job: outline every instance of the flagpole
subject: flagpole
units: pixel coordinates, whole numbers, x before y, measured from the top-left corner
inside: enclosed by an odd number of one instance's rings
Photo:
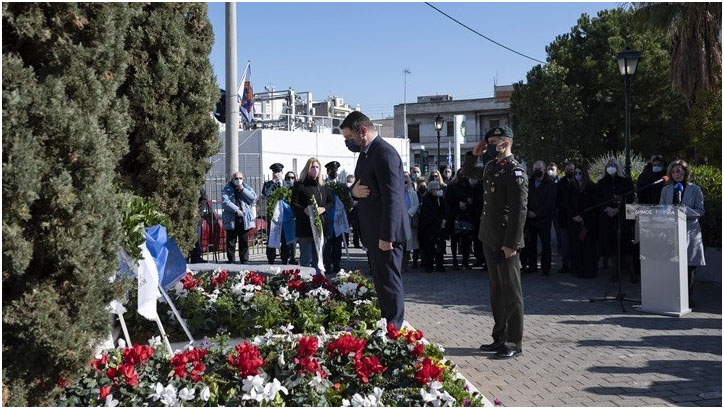
[[[227,180],[230,180],[233,174],[239,170],[238,151],[239,109],[234,108],[239,106],[237,94],[238,87],[234,87],[237,76],[237,52],[236,19],[236,6],[235,2],[227,2],[225,5],[226,34],[225,32],[226,46],[226,126],[225,149],[225,160]]]

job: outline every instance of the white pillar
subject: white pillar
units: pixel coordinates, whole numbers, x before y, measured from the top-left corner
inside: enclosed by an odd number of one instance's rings
[[[231,180],[232,174],[239,170],[238,149],[239,115],[239,103],[237,99],[237,58],[236,13],[236,6],[235,2],[227,2],[225,5],[226,14],[225,18],[226,26],[226,108],[225,166],[227,180]]]

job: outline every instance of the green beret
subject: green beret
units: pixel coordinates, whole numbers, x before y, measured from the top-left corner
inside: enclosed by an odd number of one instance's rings
[[[500,127],[494,127],[489,130],[485,135],[485,139],[487,139],[491,137],[504,137],[513,138],[513,133],[511,129],[507,126],[504,126]]]

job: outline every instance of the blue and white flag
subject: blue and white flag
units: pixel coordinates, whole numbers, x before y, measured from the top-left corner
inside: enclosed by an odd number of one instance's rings
[[[138,263],[137,273],[138,293],[137,310],[140,315],[149,320],[158,320],[156,301],[160,294],[158,287],[159,283],[159,276],[157,267],[145,241],[139,246],[141,250],[141,258]]]
[[[269,234],[267,247],[276,249],[280,248],[283,240],[284,240],[286,245],[296,239],[295,232],[294,216],[291,207],[283,200],[278,200],[275,206],[269,229]]]
[[[251,74],[250,63],[248,63],[242,76],[242,80],[237,91],[237,100],[240,106],[240,112],[247,124],[251,124],[253,120],[254,110],[253,95],[253,91],[251,83]]]
[[[347,216],[346,211],[343,204],[339,198],[335,195],[334,217],[333,222],[334,236],[337,237],[344,233],[350,234],[349,224]]]
[[[165,290],[173,285],[177,280],[185,275],[187,270],[186,265],[186,260],[174,240],[168,237],[165,228],[159,224],[146,229],[144,235],[148,249],[153,260],[157,267],[159,282]]]

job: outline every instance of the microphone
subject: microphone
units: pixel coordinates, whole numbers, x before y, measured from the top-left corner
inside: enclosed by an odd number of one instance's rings
[[[667,176],[663,176],[663,177],[651,184],[654,185],[662,183],[666,183],[669,182],[670,178]]]

